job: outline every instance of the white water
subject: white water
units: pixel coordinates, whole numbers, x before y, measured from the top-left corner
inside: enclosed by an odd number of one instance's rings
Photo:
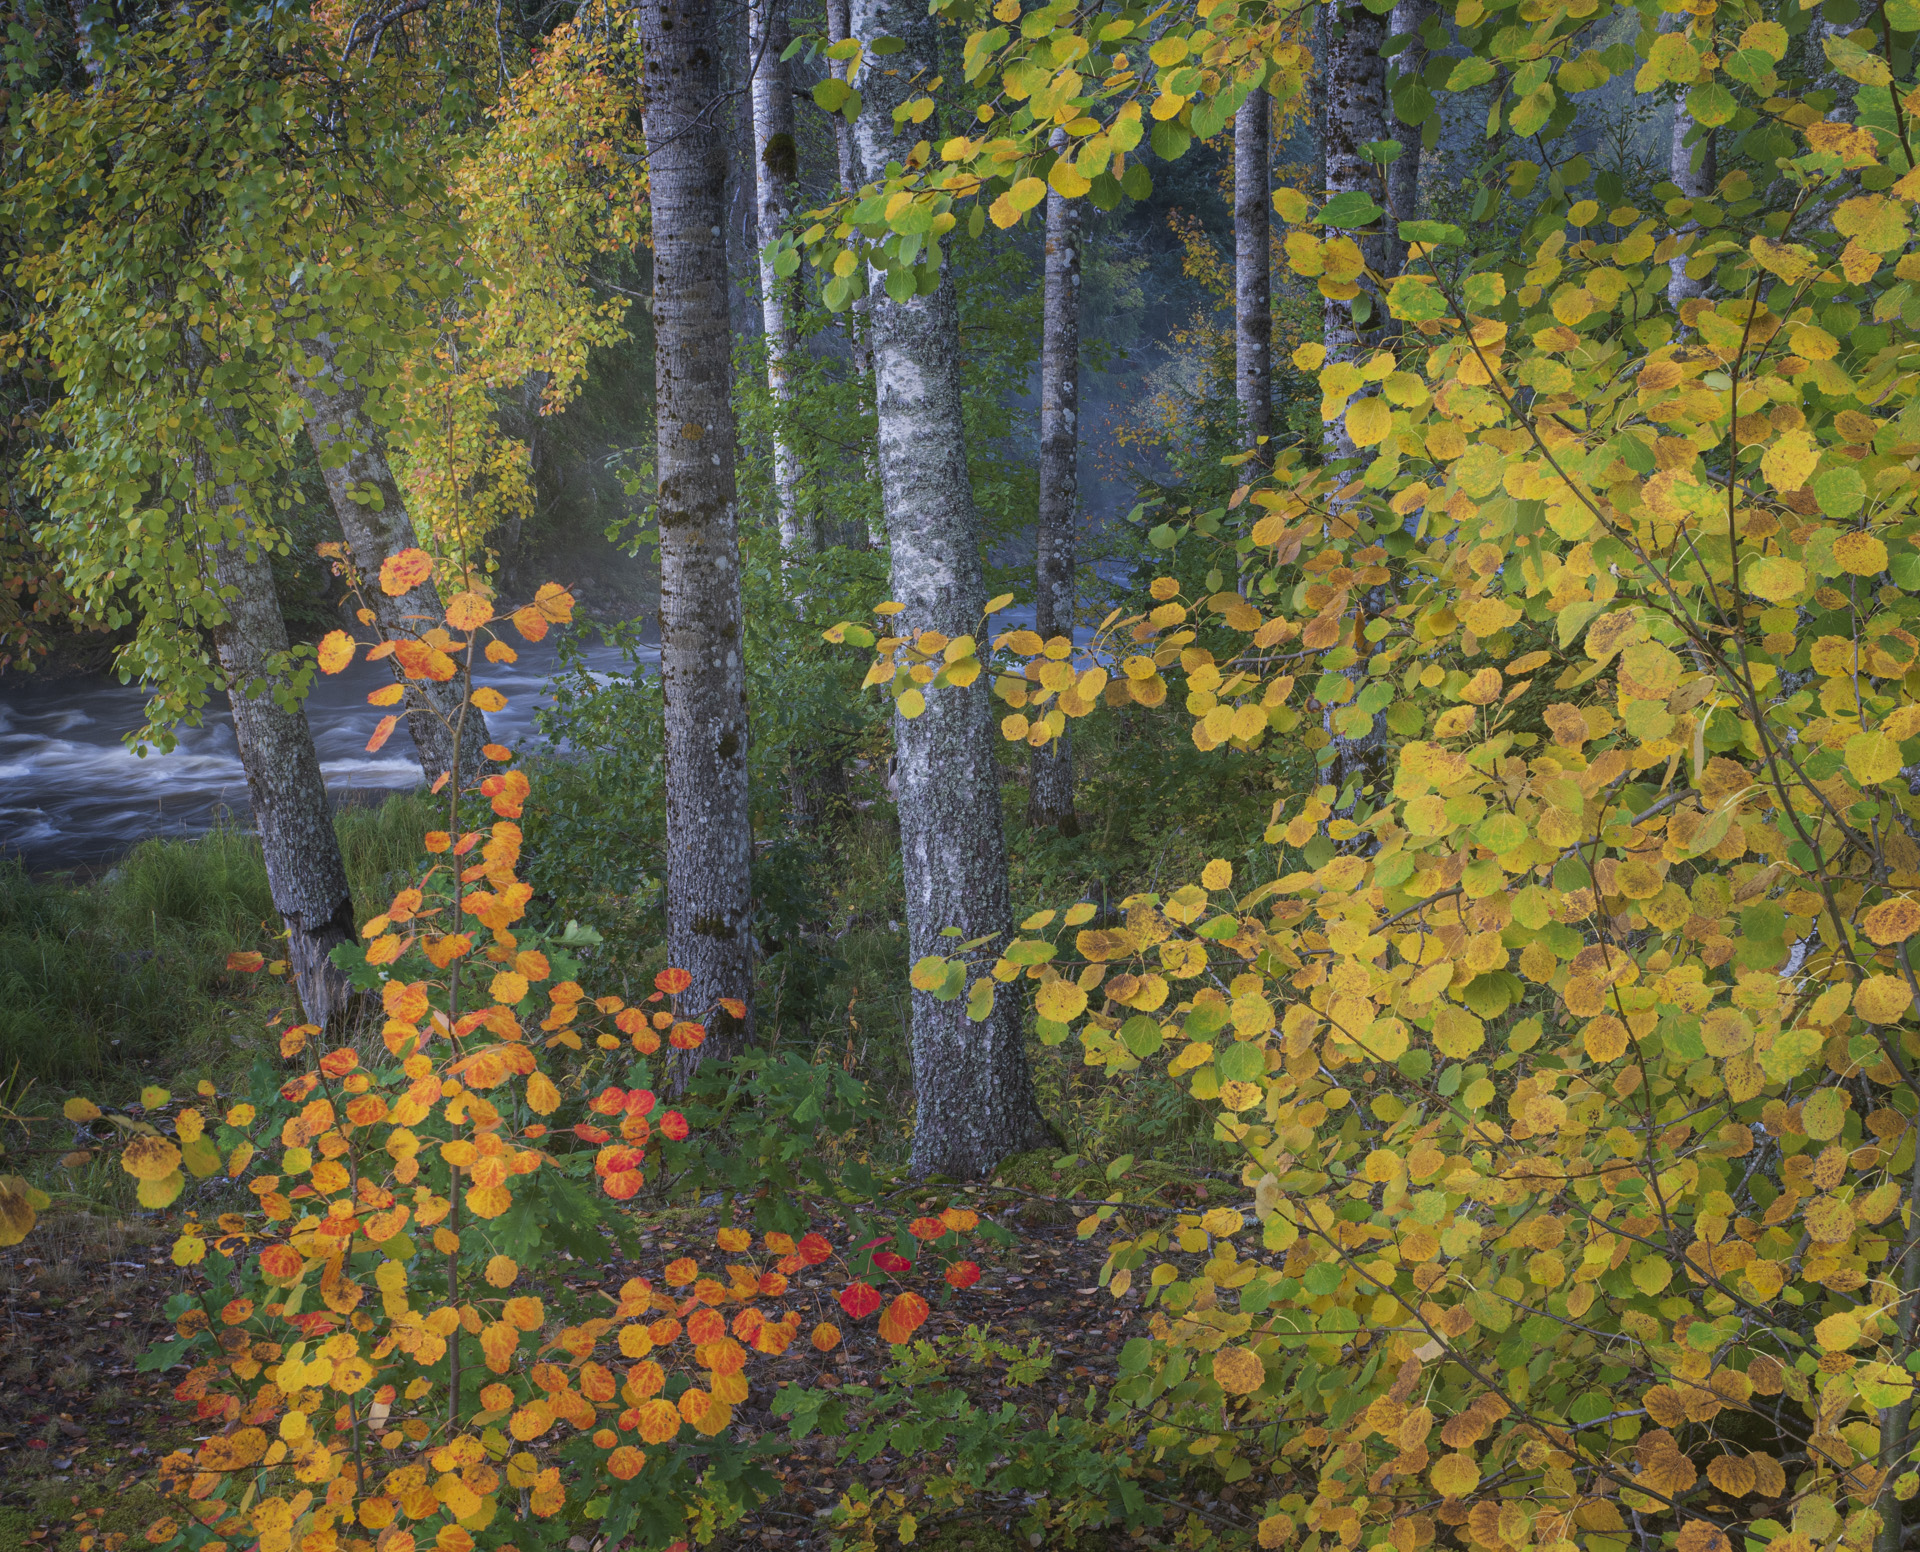
[[[180,728],[175,750],[137,755],[123,740],[142,723],[146,694],[140,687],[97,676],[42,681],[33,675],[11,677],[0,689],[0,855],[17,856],[34,872],[108,861],[147,837],[196,835],[223,821],[248,822],[248,795],[225,703],[209,708],[199,728]],[[421,784],[421,769],[404,720],[378,754],[364,748],[383,712],[367,704],[367,693],[393,681],[385,665],[358,661],[338,677],[317,676],[306,706],[330,794],[411,789]],[[475,683],[494,686],[509,699],[507,710],[488,718],[495,739],[524,749],[535,740],[534,715],[545,703],[558,656],[552,642],[520,645],[517,664],[480,664]],[[616,649],[594,646],[585,655],[596,676],[626,673],[626,658]],[[642,660],[657,661],[657,647],[647,647]]]

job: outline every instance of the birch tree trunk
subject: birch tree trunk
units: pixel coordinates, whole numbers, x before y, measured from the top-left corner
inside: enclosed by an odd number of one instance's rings
[[[977,631],[985,598],[979,534],[963,443],[957,302],[950,272],[934,291],[898,303],[876,289],[871,308],[881,486],[891,552],[891,597],[905,607],[895,622],[905,636],[932,629],[953,638]],[[942,928],[958,928],[961,940],[1003,938],[1010,928],[1010,901],[993,721],[985,677],[964,688],[928,688],[922,715],[894,720],[897,784],[910,961],[955,947]],[[984,1023],[969,1021],[965,997],[944,1003],[916,988],[912,993],[911,1036],[917,1107],[911,1165],[915,1175],[983,1176],[1008,1154],[1048,1141],[1049,1129],[1038,1111],[1022,1040],[1020,1011],[1004,987]],[[855,129],[861,162],[870,169],[905,159],[920,131],[896,132],[891,111],[938,69],[937,33],[923,0],[854,0],[851,28],[865,41],[891,36],[904,46],[861,73],[865,105]]]
[[[1328,199],[1356,190],[1383,196],[1379,167],[1361,152],[1364,144],[1386,138],[1385,70],[1380,51],[1386,37],[1386,19],[1353,0],[1328,6],[1328,40],[1324,58],[1326,187]],[[1328,361],[1353,361],[1371,348],[1355,315],[1354,299],[1327,299],[1323,303],[1323,336]],[[1341,420],[1324,427],[1323,450],[1328,461],[1353,458],[1357,452]],[[1381,239],[1348,232],[1358,243],[1370,266],[1377,268],[1384,260]],[[1374,313],[1366,320],[1368,334],[1383,315],[1376,303]]]
[[[865,295],[856,299],[846,314],[851,370],[868,407],[872,402],[874,370],[871,336],[871,298]],[[863,182],[859,147],[845,115],[831,115],[835,140],[840,190],[846,196],[856,195]],[[829,45],[843,42],[852,36],[849,15],[849,0],[826,0],[825,16]],[[852,535],[857,544],[876,549],[886,541],[884,516],[878,527]],[[829,71],[835,79],[848,80],[848,62],[829,60]],[[877,475],[870,457],[866,469],[870,482]]]
[[[644,0],[640,13],[646,84],[644,127],[648,141],[654,222],[654,301],[658,491],[661,550],[661,671],[666,717],[668,951],[672,964],[693,976],[681,1007],[707,1020],[711,1050],[736,1048],[751,1031],[717,1006],[720,998],[751,999],[750,868],[746,706],[735,479],[736,429],[729,396],[728,279],[724,236],[726,160],[714,11],[704,0]]]
[[[352,997],[350,983],[329,957],[335,947],[356,939],[352,900],[310,727],[303,709],[286,709],[274,698],[267,664],[288,649],[288,638],[267,554],[249,541],[235,540],[213,548],[214,575],[225,597],[227,619],[212,632],[216,655],[227,683],[236,737],[274,905],[288,931],[288,963],[307,1022],[336,1031],[343,1022]],[[213,482],[211,461],[203,452],[194,471],[203,495],[217,512],[248,509],[242,490]]]
[[[1685,94],[1676,94],[1670,136],[1670,172],[1672,180],[1689,199],[1710,198],[1718,182],[1717,161],[1717,137],[1711,130],[1702,142],[1689,147],[1685,140],[1695,124],[1688,112]],[[1677,310],[1684,301],[1706,295],[1708,287],[1705,279],[1693,279],[1685,273],[1690,254],[1676,254],[1668,261],[1670,274],[1667,290],[1669,304]],[[1697,221],[1689,221],[1678,229],[1681,234],[1698,234],[1702,229]]]
[[[1046,199],[1043,319],[1040,392],[1039,494],[1036,528],[1036,584],[1035,629],[1043,639],[1073,635],[1076,561],[1081,205],[1050,190]],[[1074,779],[1070,721],[1061,735],[1031,753],[1028,824],[1053,827],[1065,836],[1079,833],[1074,808]],[[1055,152],[1065,154],[1068,136],[1058,128],[1051,139]]]
[[[1407,247],[1398,237],[1397,222],[1419,218],[1419,195],[1423,145],[1419,128],[1396,121],[1393,137],[1402,141],[1402,153],[1387,169],[1388,245],[1388,271],[1397,274],[1405,269]],[[1399,0],[1390,15],[1389,35],[1412,40],[1391,58],[1391,66],[1399,80],[1421,77],[1430,55],[1421,31],[1434,12],[1434,0]]]
[[[1256,451],[1272,431],[1271,376],[1270,208],[1270,99],[1263,90],[1252,90],[1235,114],[1235,175],[1234,224],[1236,248],[1236,396],[1239,404],[1244,448]]]
[[[796,344],[792,317],[793,281],[776,275],[769,249],[792,214],[789,193],[798,171],[790,72],[781,58],[789,38],[783,0],[751,0],[749,50],[753,74],[752,89],[759,275],[768,385],[776,409],[772,447],[773,481],[782,551],[790,560],[817,552],[820,538],[802,518],[798,503],[798,466],[783,423],[793,396],[790,359]]]
[[[416,530],[384,452],[383,439],[365,414],[365,391],[339,368],[337,347],[324,333],[309,341],[321,368],[313,375],[294,374],[306,408],[306,429],[319,461],[332,507],[356,566],[368,578],[377,579],[381,565],[392,555],[419,544]],[[393,674],[405,693],[406,721],[429,786],[455,767],[455,729],[461,728],[458,781],[463,788],[478,779],[485,764],[479,751],[489,737],[483,714],[476,707],[464,707],[459,683],[408,679],[394,656],[388,658]],[[444,620],[444,605],[432,577],[400,597],[390,597],[375,583],[364,591],[383,636],[412,635]]]
[[[1352,191],[1365,191],[1381,201],[1386,195],[1379,165],[1366,157],[1361,147],[1387,137],[1384,45],[1388,20],[1354,0],[1341,0],[1337,7],[1329,7],[1326,56],[1326,151],[1328,199]],[[1371,354],[1386,311],[1363,278],[1361,294],[1372,303],[1365,320],[1356,317],[1356,298],[1323,301],[1323,335],[1328,361],[1354,361]],[[1332,750],[1329,777],[1338,792],[1350,781],[1363,782],[1374,776],[1383,755],[1381,719],[1377,713],[1366,731],[1350,735],[1335,732],[1329,722]],[[1360,455],[1341,418],[1324,424],[1322,452],[1329,462]],[[1379,272],[1387,263],[1384,236],[1347,232],[1359,245],[1367,267]]]

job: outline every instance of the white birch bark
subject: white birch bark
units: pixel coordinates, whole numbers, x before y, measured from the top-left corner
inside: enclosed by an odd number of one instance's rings
[[[1040,390],[1039,490],[1036,529],[1035,629],[1044,640],[1064,634],[1071,641],[1074,628],[1077,500],[1079,352],[1081,261],[1081,203],[1049,190],[1045,213],[1043,326]],[[1061,735],[1031,752],[1028,822],[1072,835],[1079,831],[1074,809],[1074,776],[1070,721]],[[1064,155],[1069,144],[1064,130],[1054,130],[1052,149]]]
[[[798,500],[799,463],[788,441],[784,420],[793,399],[791,360],[795,347],[793,280],[776,275],[770,249],[791,216],[790,191],[798,172],[790,72],[781,57],[789,39],[784,0],[751,0],[749,19],[749,55],[752,73],[754,167],[761,303],[768,386],[774,405],[775,422],[772,440],[773,487],[783,555],[791,560],[818,552],[819,536],[801,516]]]
[[[862,295],[847,311],[846,320],[852,373],[867,407],[872,405],[874,371],[870,323],[871,297]],[[857,196],[863,182],[859,147],[845,115],[832,115],[840,191],[845,197]],[[849,15],[849,0],[826,0],[825,17],[829,45],[842,42],[852,36]],[[854,537],[867,548],[880,548],[886,541],[884,516],[875,519],[878,525]],[[829,72],[835,79],[848,80],[848,62],[829,60]],[[871,483],[877,475],[871,455],[866,461],[866,474]]]
[[[880,474],[891,557],[891,597],[905,607],[895,622],[906,636],[933,629],[952,637],[976,632],[985,600],[980,539],[963,444],[957,303],[950,273],[933,292],[898,303],[876,290],[871,309]],[[1010,901],[992,712],[985,675],[966,688],[928,689],[922,715],[895,719],[896,769],[910,961],[955,947],[942,928],[958,928],[961,940],[1004,938],[1010,927]],[[1016,1000],[1004,987],[983,1024],[968,1020],[965,997],[945,1003],[917,989],[911,993],[911,1039],[917,1106],[911,1166],[916,1175],[982,1176],[1009,1154],[1048,1140],[1028,1070]],[[854,0],[850,26],[865,41],[887,36],[903,43],[901,51],[870,62],[857,82],[865,98],[855,134],[862,163],[872,169],[906,157],[920,130],[896,131],[891,110],[938,70],[937,32],[922,0]]]
[[[1272,324],[1270,270],[1270,99],[1264,90],[1255,89],[1235,113],[1235,260],[1236,388],[1244,447],[1254,451],[1272,432]]]
[[[1405,268],[1407,246],[1398,239],[1397,223],[1419,218],[1420,182],[1423,148],[1420,128],[1399,123],[1396,116],[1391,137],[1402,141],[1402,154],[1387,169],[1388,271],[1397,274]],[[1389,60],[1390,68],[1401,78],[1422,76],[1430,54],[1420,31],[1435,12],[1434,0],[1399,0],[1390,15],[1389,36],[1412,40]]]
[[[1378,167],[1361,150],[1366,143],[1386,138],[1385,67],[1380,51],[1386,35],[1386,19],[1353,0],[1343,0],[1328,8],[1328,38],[1324,62],[1326,112],[1324,139],[1328,198],[1360,190],[1381,198],[1384,193]],[[1323,336],[1328,362],[1357,360],[1372,352],[1372,344],[1354,318],[1353,299],[1325,299],[1323,303]],[[1357,454],[1341,419],[1324,427],[1323,450],[1328,461],[1352,458]],[[1371,265],[1381,261],[1381,240],[1350,232]]]
[[[747,759],[748,738],[735,480],[736,426],[730,400],[728,286],[725,237],[726,129],[720,112],[719,44],[713,10],[704,0],[645,0],[640,9],[646,84],[644,126],[649,146],[653,215],[658,508],[661,542],[661,672],[666,711],[668,951],[672,964],[693,976],[680,1006],[707,1021],[711,1051],[735,1048],[751,1030],[718,1007],[722,997],[751,1004],[750,877],[751,840]]]

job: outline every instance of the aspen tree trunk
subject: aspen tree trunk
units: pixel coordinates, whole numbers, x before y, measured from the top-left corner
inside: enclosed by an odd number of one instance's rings
[[[1244,448],[1256,451],[1272,431],[1271,379],[1270,202],[1270,99],[1262,89],[1252,91],[1235,114],[1235,174],[1234,225],[1236,245],[1236,394],[1239,405]]]
[[[1319,5],[1314,8],[1312,43],[1314,68],[1308,84],[1309,112],[1314,144],[1314,171],[1311,192],[1316,198],[1323,196],[1327,185],[1327,67],[1329,63],[1329,5]]]
[[[1388,248],[1388,270],[1396,275],[1406,267],[1407,245],[1398,239],[1397,222],[1419,218],[1420,179],[1423,146],[1420,128],[1399,123],[1396,116],[1392,137],[1402,141],[1402,155],[1387,168]],[[1390,15],[1389,36],[1412,39],[1389,63],[1401,79],[1422,76],[1430,54],[1420,32],[1434,12],[1434,0],[1399,0]]]
[[[871,297],[864,295],[856,299],[846,314],[851,366],[855,381],[861,385],[864,401],[871,405],[874,370],[871,336]],[[851,126],[842,114],[832,116],[840,190],[846,196],[856,195],[863,183],[859,148]],[[826,0],[826,22],[829,45],[842,42],[852,36],[849,15],[849,0]],[[877,548],[886,542],[884,517],[872,530],[853,536],[860,547]],[[835,79],[848,80],[848,62],[829,60],[829,70]],[[870,457],[865,466],[870,482],[877,474]]]
[[[1385,63],[1380,52],[1386,38],[1386,19],[1353,0],[1329,7],[1326,61],[1326,152],[1328,197],[1363,190],[1379,201],[1385,198],[1379,166],[1364,155],[1362,146],[1387,137]],[[1362,294],[1371,296],[1373,311],[1363,324],[1355,318],[1355,299],[1326,299],[1323,304],[1323,335],[1328,361],[1354,361],[1371,354],[1385,310],[1363,279]],[[1381,718],[1376,714],[1368,731],[1352,737],[1330,731],[1334,750],[1328,776],[1338,790],[1350,780],[1373,777],[1383,756]],[[1324,426],[1323,451],[1328,461],[1353,458],[1359,453],[1340,418]],[[1369,268],[1380,270],[1386,263],[1384,238],[1351,232]]]
[[[1043,322],[1040,393],[1039,497],[1036,530],[1036,631],[1045,640],[1060,634],[1073,639],[1076,557],[1081,222],[1081,204],[1050,190],[1046,199]],[[1065,835],[1077,834],[1070,721],[1061,735],[1031,753],[1028,824],[1053,827]],[[1055,152],[1065,154],[1068,136],[1058,128],[1051,139]]]
[[[365,391],[338,368],[335,343],[323,333],[308,342],[322,365],[315,375],[294,374],[306,408],[306,429],[322,469],[331,504],[356,566],[369,581],[364,595],[383,636],[412,635],[444,622],[444,605],[432,577],[400,597],[390,597],[377,585],[380,566],[392,555],[419,544],[416,530],[384,452],[383,439],[365,414]],[[395,657],[388,658],[393,674],[405,692],[406,722],[418,752],[425,779],[430,785],[454,768],[454,728],[459,724],[463,698],[457,681],[408,680]],[[483,713],[468,707],[461,744],[459,781],[463,787],[477,780],[485,764],[479,751],[489,738]]]
[[[798,506],[798,464],[781,421],[793,399],[790,359],[795,347],[792,280],[776,275],[769,249],[791,215],[790,188],[798,175],[790,71],[781,58],[789,39],[783,0],[751,0],[749,52],[753,72],[752,89],[759,272],[768,386],[774,402],[776,421],[772,442],[773,481],[782,551],[789,560],[818,551],[818,536],[802,518]]]
[[[288,931],[288,963],[308,1023],[338,1030],[353,995],[346,976],[329,959],[333,948],[356,939],[351,896],[312,733],[303,709],[285,710],[273,696],[267,664],[288,649],[288,638],[267,554],[247,541],[216,545],[212,555],[215,578],[225,595],[227,619],[212,632],[215,651],[227,683],[235,733],[274,904]],[[202,494],[217,511],[247,507],[241,490],[213,484],[210,459],[203,453],[195,464]]]
[[[898,303],[876,288],[871,309],[881,483],[891,551],[891,596],[905,607],[895,621],[905,636],[932,629],[952,637],[976,632],[985,600],[979,533],[963,445],[957,302],[950,272],[932,292]],[[957,946],[941,929],[958,928],[961,941],[1005,936],[1010,926],[1010,901],[993,721],[985,676],[966,688],[928,688],[922,715],[894,720],[897,786],[911,961]],[[917,1114],[911,1164],[915,1175],[982,1176],[1009,1154],[1049,1140],[1034,1096],[1015,999],[1002,987],[993,1010],[981,1024],[968,1020],[966,997],[943,1003],[916,988],[910,1009]],[[938,68],[937,34],[923,0],[854,0],[851,27],[864,40],[890,36],[904,47],[861,73],[865,105],[855,129],[861,160],[870,169],[906,157],[921,131],[896,132],[891,111]]]
[[[751,1001],[752,961],[749,931],[751,843],[747,759],[748,741],[735,483],[736,429],[729,396],[728,278],[723,234],[726,160],[714,9],[704,0],[643,0],[641,18],[654,231],[658,502],[661,543],[661,671],[666,713],[668,951],[672,964],[693,976],[681,1008],[708,1023],[711,1050],[736,1048],[750,1031],[716,1005],[722,997]]]
[[[1710,197],[1718,182],[1716,136],[1710,131],[1702,143],[1689,146],[1684,142],[1695,124],[1687,110],[1685,95],[1676,95],[1670,141],[1670,171],[1672,180],[1690,200]],[[1706,295],[1708,287],[1705,279],[1692,279],[1685,273],[1690,254],[1676,254],[1668,261],[1670,274],[1667,290],[1669,304],[1677,310],[1684,301]],[[1681,234],[1702,232],[1698,222],[1690,221],[1679,228]]]
[[[1353,0],[1328,7],[1328,41],[1324,57],[1326,190],[1329,199],[1346,192],[1365,191],[1378,198],[1383,194],[1378,166],[1364,156],[1361,146],[1386,137],[1385,67],[1380,51],[1386,37],[1386,19]],[[1329,362],[1357,360],[1370,346],[1355,318],[1353,299],[1323,301],[1323,338]],[[1357,450],[1348,437],[1342,420],[1325,425],[1322,448],[1328,461],[1355,457]],[[1360,243],[1362,254],[1376,267],[1383,259],[1380,239],[1345,233]]]
[[[288,650],[289,641],[267,554],[253,540],[250,522],[247,536],[211,545],[212,568],[227,618],[211,632],[215,654],[227,686],[236,739],[274,905],[288,932],[288,964],[307,1022],[336,1031],[344,1024],[353,996],[350,982],[328,957],[336,946],[356,939],[351,895],[310,726],[303,708],[286,709],[275,697],[268,665]],[[223,529],[231,512],[252,516],[245,488],[216,478],[213,455],[203,444],[194,454],[193,471],[199,497]],[[206,395],[214,357],[196,333],[182,332],[182,356]],[[209,396],[205,401],[225,435],[238,440],[232,417]]]

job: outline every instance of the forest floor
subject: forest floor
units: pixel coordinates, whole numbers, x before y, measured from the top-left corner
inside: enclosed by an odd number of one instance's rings
[[[154,1462],[194,1436],[191,1419],[170,1394],[178,1376],[137,1372],[136,1360],[170,1331],[161,1307],[196,1275],[172,1266],[161,1214],[133,1222],[72,1214],[49,1217],[25,1243],[0,1254],[0,1552],[79,1552],[83,1536],[123,1532],[132,1546],[164,1508],[152,1485]],[[988,1185],[966,1199],[1016,1236],[1007,1250],[977,1243],[982,1282],[934,1309],[918,1340],[961,1334],[971,1326],[1024,1351],[1037,1337],[1052,1354],[1052,1364],[1039,1381],[1014,1391],[989,1371],[969,1387],[977,1405],[995,1410],[1010,1399],[1031,1426],[1111,1383],[1123,1343],[1146,1330],[1137,1293],[1117,1302],[1097,1281],[1105,1253],[1098,1241],[1078,1238],[1075,1206],[996,1191]],[[915,1490],[917,1472],[890,1449],[863,1463],[839,1458],[835,1440],[814,1434],[770,1461],[782,1490],[712,1544],[728,1552],[751,1547],[828,1552],[834,1541],[833,1510],[851,1488]],[[844,1326],[846,1340],[830,1355],[797,1342],[736,1414],[736,1430],[785,1441],[788,1425],[768,1409],[776,1389],[787,1382],[836,1389],[877,1384],[890,1356],[869,1321]],[[979,1501],[945,1519],[921,1499],[919,1547],[945,1552],[1025,1552],[1033,1543],[1017,1530],[1025,1505]],[[650,1261],[709,1248],[716,1222],[679,1211],[640,1226]],[[660,1270],[612,1256],[591,1266],[562,1257],[554,1274],[577,1291],[614,1290],[628,1277]],[[1194,1513],[1246,1527],[1258,1516],[1228,1488],[1204,1504],[1166,1506],[1168,1528]],[[1083,1537],[1073,1545],[1090,1549],[1153,1547],[1157,1538],[1114,1533]],[[575,1536],[571,1552],[618,1552]]]

